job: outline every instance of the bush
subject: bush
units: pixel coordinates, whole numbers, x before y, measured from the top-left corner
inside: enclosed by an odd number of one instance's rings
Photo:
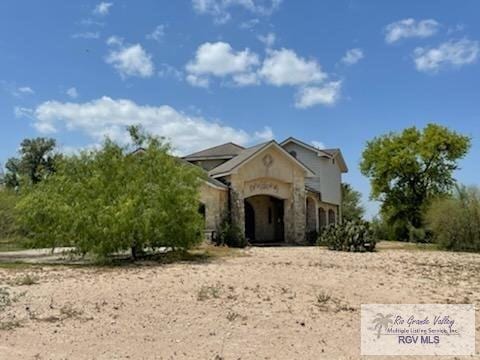
[[[176,249],[187,249],[201,241],[202,221],[198,209],[198,191],[200,174],[195,167],[185,165],[177,159],[169,155],[169,147],[155,138],[148,137],[144,150],[132,154],[130,150],[107,140],[102,148],[96,151],[84,152],[80,155],[67,157],[58,165],[57,172],[38,184],[29,188],[24,187],[19,206],[21,220],[35,244],[52,247],[63,245],[75,246],[80,253],[91,253],[101,258],[122,251],[131,250],[134,258],[145,248],[170,247]]]
[[[480,251],[480,190],[477,188],[458,187],[454,196],[434,201],[426,213],[426,221],[433,234],[433,240],[442,248],[455,251]]]
[[[324,229],[318,240],[318,244],[327,245],[330,250],[350,251],[354,252],[373,251],[375,247],[375,242],[372,231],[370,229],[369,223],[361,221],[354,222],[345,222],[341,224],[331,224]]]
[[[17,203],[18,197],[14,192],[7,189],[0,188],[0,239],[4,239],[13,238],[19,236],[19,229],[17,223],[15,208]]]
[[[228,220],[224,220],[220,226],[217,237],[215,241],[217,245],[226,245],[230,247],[243,248],[248,247],[248,242],[242,233],[240,228],[236,225],[232,225]]]

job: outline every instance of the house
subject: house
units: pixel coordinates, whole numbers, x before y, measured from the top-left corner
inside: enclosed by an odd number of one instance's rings
[[[203,150],[182,158],[187,161],[204,169],[209,175],[200,190],[201,210],[204,215],[207,232],[215,231],[226,216],[230,213],[232,223],[240,228],[251,243],[283,242],[290,243],[303,243],[307,233],[318,230],[325,225],[341,221],[341,175],[349,170],[339,149],[318,149],[297,139],[291,137],[279,143],[274,140],[246,148],[233,143],[228,143]]]

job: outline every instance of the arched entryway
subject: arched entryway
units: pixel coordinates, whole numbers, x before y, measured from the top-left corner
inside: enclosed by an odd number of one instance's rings
[[[264,195],[257,195],[244,199],[245,218],[245,235],[250,243],[265,243],[284,242],[284,200],[272,196]]]

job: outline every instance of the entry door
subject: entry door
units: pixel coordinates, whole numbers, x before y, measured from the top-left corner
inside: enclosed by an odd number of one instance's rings
[[[273,206],[274,210],[275,232],[274,230],[275,236],[275,241],[284,241],[284,200],[276,199],[274,199]]]

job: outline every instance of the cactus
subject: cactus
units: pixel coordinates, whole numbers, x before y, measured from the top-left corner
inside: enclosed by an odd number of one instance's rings
[[[327,245],[330,250],[335,250],[356,252],[373,251],[375,247],[375,241],[368,222],[360,221],[352,221],[348,222],[345,222],[341,224],[332,224],[324,228],[318,240],[317,244]]]

